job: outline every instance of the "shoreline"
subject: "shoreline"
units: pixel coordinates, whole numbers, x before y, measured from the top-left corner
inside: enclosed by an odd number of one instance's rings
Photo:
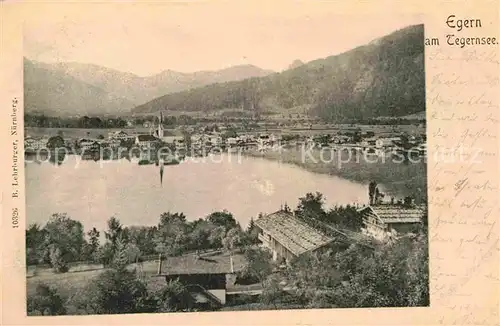
[[[303,169],[309,172],[324,175],[336,176],[350,181],[365,185],[374,180],[378,183],[382,191],[388,195],[397,198],[412,195],[417,202],[427,202],[427,169],[425,163],[409,163],[409,164],[389,162],[382,163],[354,162],[346,162],[343,167],[336,166],[334,162],[323,162],[303,161],[300,151],[294,148],[284,150],[282,153],[270,150],[262,152],[254,150],[243,151],[242,156],[246,157],[259,158],[271,161],[289,164]],[[319,151],[314,150],[312,156],[319,161],[320,157]]]

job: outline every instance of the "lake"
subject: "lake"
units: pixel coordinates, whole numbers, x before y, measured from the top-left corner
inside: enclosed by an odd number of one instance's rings
[[[191,221],[205,216],[212,212],[225,209],[232,213],[243,227],[260,213],[272,213],[286,203],[292,208],[296,207],[299,198],[310,192],[320,191],[325,197],[327,208],[337,204],[368,203],[368,189],[366,185],[349,181],[338,177],[312,173],[295,166],[261,158],[243,157],[239,159],[235,156],[225,154],[203,159],[187,160],[178,165],[164,166],[163,184],[160,183],[159,167],[154,165],[140,165],[125,159],[108,162],[82,161],[78,156],[68,155],[60,166],[48,162],[38,163],[26,163],[26,179],[27,223],[37,223],[44,225],[53,213],[66,213],[73,219],[79,220],[87,230],[93,227],[103,231],[106,227],[106,220],[115,215],[124,225],[157,225],[162,212],[183,212]]]

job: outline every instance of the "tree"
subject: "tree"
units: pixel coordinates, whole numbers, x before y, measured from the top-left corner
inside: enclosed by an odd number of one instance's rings
[[[181,224],[186,222],[186,216],[182,213],[172,213],[168,212],[166,213],[162,213],[160,217],[160,221],[159,228],[163,227],[168,226],[174,223],[181,223]]]
[[[49,248],[54,247],[59,249],[61,258],[63,261],[68,262],[77,261],[81,259],[85,243],[84,231],[81,223],[71,219],[65,214],[53,214],[44,228],[45,233],[44,248],[46,248],[44,260],[49,263],[51,262]]]
[[[136,263],[140,261],[141,259],[142,253],[138,246],[134,244],[130,243],[129,242],[126,246],[126,254],[128,258],[128,262],[131,263]]]
[[[369,197],[370,205],[374,205],[375,203],[375,197],[377,189],[377,184],[375,181],[371,181],[369,184]]]
[[[218,226],[223,226],[227,230],[237,226],[237,222],[234,218],[232,214],[225,210],[224,211],[214,212],[207,216],[207,221],[208,221]]]
[[[320,220],[324,219],[325,213],[323,209],[324,199],[322,194],[318,192],[314,193],[316,194],[311,193],[307,193],[304,197],[299,198],[299,203],[295,212],[296,215],[301,218],[306,219],[312,218],[313,219],[320,219]]]
[[[234,227],[228,231],[222,242],[223,242],[223,244],[224,248],[232,254],[237,247],[241,246],[243,237],[242,234],[241,229],[237,227]]]
[[[106,239],[111,242],[112,245],[115,246],[117,241],[121,234],[123,230],[123,228],[121,224],[117,218],[113,217],[111,217],[107,222],[108,231],[105,234]],[[121,239],[124,240],[126,239]]]
[[[50,249],[50,262],[53,269],[56,273],[64,273],[68,271],[69,269],[67,263],[64,259],[59,248],[51,244]]]
[[[26,264],[28,265],[42,263],[44,258],[44,252],[47,248],[44,248],[44,244],[46,235],[46,231],[40,228],[39,224],[31,224],[26,231]]]
[[[337,307],[392,307],[415,306],[427,306],[429,302],[429,291],[427,237],[421,234],[416,239],[404,238],[391,245],[387,245],[377,250],[371,255],[362,255],[353,251],[344,253],[342,257],[338,255],[334,258],[337,263],[337,268],[342,269],[344,282],[331,289],[332,301]]]
[[[233,128],[226,130],[224,133],[224,137],[227,138],[233,138],[238,136],[235,130],[233,129],[235,128]]]
[[[35,314],[39,314],[43,316],[48,315],[62,315],[66,313],[63,301],[59,295],[57,294],[56,290],[43,283],[41,283],[36,286],[35,295],[28,295],[27,302],[27,310],[30,315]]]
[[[333,268],[341,273],[342,280],[348,280],[354,275],[358,274],[362,272],[362,264],[365,259],[366,255],[366,251],[363,250],[361,246],[356,244],[352,244],[344,251],[338,252],[334,254],[333,259]]]
[[[417,236],[413,249],[407,259],[407,290],[405,300],[408,306],[427,306],[430,304],[429,287],[429,272],[428,241],[426,229],[423,229]]]
[[[287,270],[288,276],[287,277],[297,289],[298,294],[305,297],[307,300],[311,300],[314,293],[320,290],[331,289],[341,282],[341,273],[336,269],[335,262],[332,252],[327,252],[322,254],[312,253],[305,254],[296,258],[291,261],[291,265],[288,271]]]
[[[279,280],[276,276],[272,275],[266,279],[263,283],[263,291],[260,298],[263,303],[267,305],[273,305],[276,310],[277,308],[277,304],[283,296],[283,291],[279,284]]]
[[[259,230],[255,224],[255,222],[253,218],[251,218],[248,227],[246,231],[246,236],[245,238],[248,242],[248,244],[255,244],[259,242],[258,238]]]
[[[155,247],[154,236],[157,231],[157,227],[141,227],[133,226],[126,228],[128,234],[128,238],[130,243],[136,245],[141,252],[146,255],[155,253]]]
[[[191,226],[191,230],[189,234],[190,242],[190,248],[197,250],[207,249],[211,247],[210,236],[211,232],[215,227],[214,225],[204,220],[200,219],[200,220],[193,222]]]
[[[187,311],[192,310],[195,302],[192,296],[182,284],[177,280],[171,280],[162,288],[156,292],[155,296],[158,307],[158,312],[168,312]]]
[[[334,299],[331,292],[329,291],[316,291],[309,295],[309,298],[310,296],[308,307],[311,308],[317,309],[326,308],[331,308],[335,307],[334,303],[333,305]]]
[[[88,260],[93,261],[97,261],[97,254],[99,247],[99,239],[100,233],[94,226],[87,234],[89,238],[89,239],[85,255]]]
[[[217,226],[210,231],[209,240],[212,248],[220,248],[223,246],[222,243],[226,233],[226,228],[223,226]]]
[[[326,215],[326,220],[329,222],[337,225],[344,228],[359,232],[363,225],[363,222],[361,217],[357,210],[355,206],[346,205],[348,206],[337,206],[330,210]]]
[[[112,263],[112,267],[119,271],[123,271],[130,262],[130,258],[128,253],[127,250],[127,245],[123,240],[119,238],[116,242],[116,245]]]
[[[75,296],[73,304],[78,308],[84,310],[89,314],[116,314],[129,313],[152,312],[156,309],[155,299],[148,295],[147,289],[145,284],[137,278],[135,272],[124,269],[116,269],[112,268],[104,271],[94,279],[92,279],[79,296]]]
[[[173,213],[175,214],[170,213],[163,213],[160,217],[160,223],[154,239],[156,245],[155,250],[158,252],[164,253],[168,255],[178,255],[183,253],[187,248],[189,244],[189,239],[187,235],[187,229],[188,231],[185,214],[179,213]]]
[[[114,247],[110,242],[106,243],[101,247],[100,247],[96,254],[97,258],[98,261],[105,266],[109,266],[113,261],[114,256],[115,252],[115,247]]]
[[[57,135],[58,136],[53,136],[48,139],[47,144],[47,148],[50,149],[54,149],[63,148],[65,147],[65,143],[63,138],[61,136]]]
[[[262,284],[267,277],[267,276],[271,274],[273,269],[272,256],[270,252],[264,249],[258,248],[249,248],[245,251],[244,255],[247,263],[245,267],[242,272],[243,277],[248,278],[253,278],[257,280]]]
[[[251,233],[256,227],[253,217],[250,220],[247,230],[248,233]]]

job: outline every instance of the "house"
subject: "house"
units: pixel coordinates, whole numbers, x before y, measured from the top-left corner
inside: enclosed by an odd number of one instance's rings
[[[234,285],[236,278],[236,273],[242,270],[246,263],[242,254],[216,253],[214,254],[189,254],[181,256],[170,257],[160,260],[158,277],[164,277],[166,281],[177,280],[188,290],[195,300],[198,308],[206,308],[210,310],[223,306],[226,302],[227,287]]]
[[[404,234],[409,233],[422,222],[422,219],[426,212],[425,206],[417,205],[389,204],[381,204],[379,205],[367,206],[358,210],[363,222],[363,233],[371,236],[378,240],[383,241],[387,240],[391,236],[396,236],[399,234]]]
[[[108,138],[111,139],[121,140],[125,140],[129,138],[129,135],[125,132],[121,130],[119,131],[110,132],[108,135]]]
[[[377,140],[373,138],[368,138],[370,139],[365,139],[361,141],[360,145],[366,148],[371,147],[376,147],[377,141]]]
[[[340,136],[336,135],[338,136],[333,136],[331,142],[334,144],[340,144],[347,143],[349,140],[347,136]]]
[[[292,259],[305,253],[315,251],[326,246],[335,239],[327,236],[295,217],[292,213],[281,210],[261,218],[255,220],[255,224],[259,230],[258,238],[262,243],[263,246],[271,250],[274,260],[284,260],[288,262]]]
[[[184,142],[184,136],[165,136],[163,139],[164,142],[170,144],[179,144]]]
[[[109,141],[108,142],[108,146],[114,149],[118,149],[121,145],[121,140],[119,139],[113,139]]]
[[[82,152],[94,152],[99,151],[101,146],[99,142],[97,140],[89,139],[80,139],[78,142],[78,146],[79,146]]]
[[[46,148],[47,147],[48,139],[46,138],[34,138],[27,136],[24,141],[24,145],[25,151],[35,151]]]
[[[222,146],[223,142],[223,140],[221,136],[217,135],[211,135],[209,139],[211,145],[214,146]]]
[[[378,138],[375,142],[375,146],[380,149],[393,147],[397,145],[397,143],[401,141],[401,138],[399,137],[391,137],[389,138]]]
[[[226,144],[229,146],[236,146],[238,144],[239,138],[237,137],[231,137],[226,139]]]
[[[135,144],[140,147],[145,147],[150,148],[156,146],[158,143],[159,145],[159,139],[152,135],[146,134],[140,134],[135,137]]]

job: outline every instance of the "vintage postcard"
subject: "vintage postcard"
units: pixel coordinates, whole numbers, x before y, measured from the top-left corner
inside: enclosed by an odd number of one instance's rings
[[[2,3],[2,146],[2,185],[2,316],[4,324],[132,324],[239,325],[260,324],[499,325],[499,291],[498,168],[499,68],[498,1],[416,2],[409,1],[255,2],[182,1],[146,2],[6,2]]]

